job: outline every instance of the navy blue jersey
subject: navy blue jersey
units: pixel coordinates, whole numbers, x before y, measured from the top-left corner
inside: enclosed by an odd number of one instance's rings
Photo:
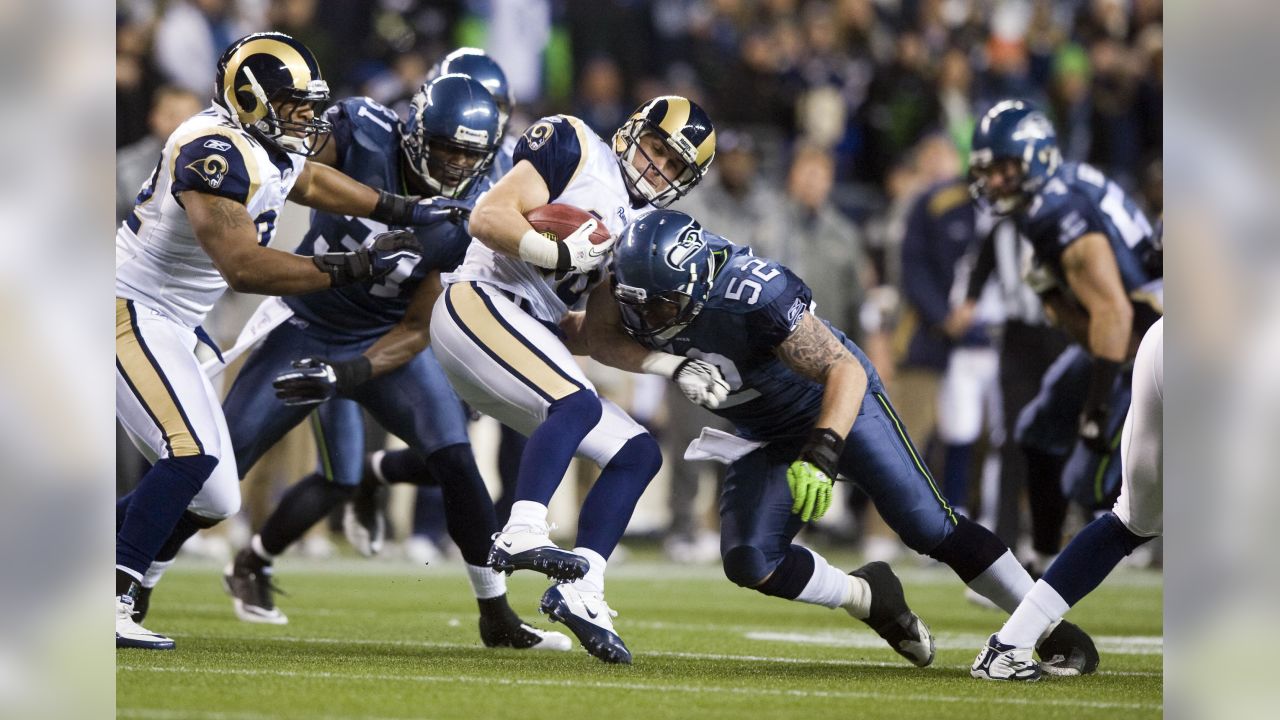
[[[401,260],[395,270],[375,283],[363,283],[284,299],[296,315],[318,329],[348,340],[382,336],[402,319],[420,281],[432,270],[449,271],[461,263],[471,239],[465,227],[443,222],[425,228],[412,228],[424,248],[421,261]],[[327,110],[324,116],[334,125],[331,141],[337,145],[337,169],[366,185],[396,193],[408,193],[402,171],[401,122],[393,112],[365,97],[344,99]],[[387,230],[388,226],[373,220],[312,211],[311,226],[295,252],[305,255],[356,250],[374,235]],[[471,203],[491,185],[487,178],[478,179],[461,200]]]
[[[1162,279],[1163,272],[1152,226],[1142,212],[1120,187],[1089,164],[1066,163],[1046,184],[1027,210],[1016,217],[1019,229],[1032,244],[1038,261],[1047,268],[1063,289],[1069,288],[1062,265],[1062,254],[1069,245],[1087,234],[1100,233],[1106,237],[1115,255],[1124,289],[1138,302],[1150,303],[1145,289]]]
[[[748,247],[736,246],[704,230],[704,237],[724,267],[716,274],[710,297],[694,321],[661,349],[674,354],[703,359],[719,367],[732,391],[715,413],[731,421],[741,436],[754,440],[771,440],[808,435],[820,411],[824,387],[792,370],[776,356],[775,350],[795,329],[812,302],[812,292],[798,276],[776,262],[753,256]],[[840,330],[823,321],[839,341],[851,350],[867,370],[869,378],[876,377],[868,360]]]

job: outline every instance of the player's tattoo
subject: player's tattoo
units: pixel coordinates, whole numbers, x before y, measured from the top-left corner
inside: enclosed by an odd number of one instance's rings
[[[854,360],[851,354],[836,338],[819,319],[810,313],[806,312],[796,328],[788,338],[775,349],[776,354],[786,365],[796,372],[819,383],[825,383],[830,369],[835,365],[846,360]]]
[[[208,204],[210,225],[221,228],[230,228],[244,224],[249,218],[245,206],[231,199],[215,196],[211,196]]]

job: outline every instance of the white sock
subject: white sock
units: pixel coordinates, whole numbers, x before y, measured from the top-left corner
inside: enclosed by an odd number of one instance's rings
[[[859,578],[855,578],[830,565],[826,559],[810,549],[796,545],[800,548],[810,553],[814,561],[814,571],[807,583],[795,600],[801,602],[823,606],[831,609],[856,603],[859,607],[865,603],[868,615],[870,594],[865,582]]]
[[[386,450],[378,450],[371,454],[370,460],[370,464],[373,474],[378,481],[385,485],[389,483],[383,474],[381,466],[382,461],[386,454]]]
[[[250,547],[253,553],[265,562],[269,563],[273,561],[275,556],[265,550],[261,540],[260,535],[256,534],[251,539]]]
[[[546,524],[548,509],[546,505],[533,501],[515,501],[512,506],[509,518],[504,530],[519,526],[531,526],[535,527]]]
[[[998,633],[997,638],[1000,642],[1022,648],[1034,647],[1040,638],[1050,626],[1067,612],[1069,606],[1056,590],[1042,579],[1036,583]]]
[[[488,599],[500,596],[506,593],[507,588],[505,575],[485,566],[477,566],[466,564],[467,574],[475,595],[476,599]]]
[[[153,561],[141,581],[141,586],[149,588],[154,588],[158,583],[165,572],[176,562],[176,558],[168,561]]]
[[[1011,613],[1015,611],[1024,597],[1031,589],[1034,583],[1030,576],[1013,555],[1011,551],[1007,551],[978,576],[968,583],[969,587],[1005,611]]]
[[[584,547],[574,547],[573,552],[587,559],[590,567],[586,575],[574,583],[576,588],[584,592],[604,593],[604,578],[607,562],[604,557],[595,551]]]

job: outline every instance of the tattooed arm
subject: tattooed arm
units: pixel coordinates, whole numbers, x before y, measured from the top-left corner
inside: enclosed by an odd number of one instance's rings
[[[195,191],[185,191],[178,194],[198,241],[232,289],[241,292],[275,295],[301,294],[330,288],[330,275],[320,270],[309,258],[260,246],[257,229],[244,205],[228,198]]]
[[[817,317],[806,311],[795,330],[774,352],[792,370],[825,386],[822,407],[814,428],[828,428],[843,438],[855,421],[867,386],[867,376],[860,363],[837,339]]]

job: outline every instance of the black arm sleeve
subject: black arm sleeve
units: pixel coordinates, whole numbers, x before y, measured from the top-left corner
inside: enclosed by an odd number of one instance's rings
[[[978,251],[978,255],[970,276],[966,294],[966,300],[975,301],[980,297],[981,293],[996,265],[995,237],[999,226],[998,224],[982,238]]]

